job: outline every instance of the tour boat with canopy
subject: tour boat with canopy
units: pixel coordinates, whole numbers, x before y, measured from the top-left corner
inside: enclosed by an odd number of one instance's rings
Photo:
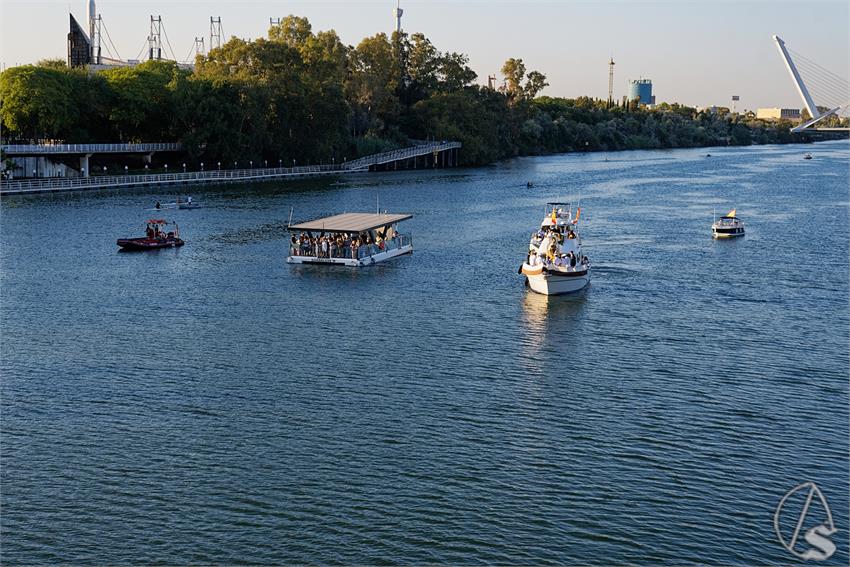
[[[712,233],[714,238],[731,238],[745,235],[744,222],[737,218],[735,208],[728,213],[719,219],[715,219],[712,225]]]
[[[286,261],[291,264],[330,264],[354,267],[370,265],[413,252],[412,235],[400,232],[398,226],[400,222],[412,218],[413,214],[361,213],[346,213],[288,226],[290,234],[290,254]]]
[[[527,257],[518,271],[526,277],[529,287],[535,292],[546,295],[554,295],[575,292],[587,286],[590,280],[590,261],[582,252],[581,239],[578,232],[578,225],[581,209],[577,208],[574,218],[570,203],[546,203],[546,213],[539,229],[532,234]]]
[[[179,247],[184,245],[184,241],[179,238],[179,228],[176,223],[172,223],[163,219],[150,219],[146,221],[146,229],[144,237],[119,239],[117,241],[118,246],[125,250],[149,250],[163,248]],[[174,230],[167,230],[167,225],[172,225]]]

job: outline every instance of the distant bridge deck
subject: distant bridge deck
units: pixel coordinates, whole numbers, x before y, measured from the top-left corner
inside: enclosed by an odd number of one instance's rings
[[[147,154],[157,152],[175,152],[182,151],[182,145],[178,143],[118,143],[116,144],[9,144],[0,145],[0,149],[8,156],[13,157],[60,155],[84,155],[107,154],[129,154],[136,153]]]
[[[324,176],[352,173],[364,173],[390,163],[408,163],[413,159],[413,168],[417,168],[417,158],[427,158],[422,161],[426,168],[441,166],[438,154],[461,148],[460,142],[435,142],[368,156],[340,164],[290,167],[200,171],[196,172],[129,175],[62,178],[49,178],[0,181],[0,194],[4,195],[96,189],[107,189],[152,186],[192,185],[210,183],[235,183]],[[451,155],[441,161],[444,168],[456,165],[456,158]]]

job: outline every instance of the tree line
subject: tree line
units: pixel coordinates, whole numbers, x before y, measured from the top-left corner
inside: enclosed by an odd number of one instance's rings
[[[685,106],[663,104],[652,110],[583,97],[572,99],[537,96],[548,85],[544,73],[527,70],[522,59],[508,59],[502,68],[505,84],[497,90],[475,84],[477,77],[464,54],[439,51],[423,33],[379,33],[353,46],[345,46],[333,30],[314,32],[307,19],[290,15],[271,27],[266,38],[249,41],[236,38],[198,58],[192,71],[169,61],[153,61],[95,72],[67,68],[61,60],[11,68],[0,74],[0,119],[6,140],[62,140],[68,143],[181,141],[190,160],[296,164],[338,162],[432,138],[462,141],[461,161],[477,165],[513,156],[557,152],[706,146],[713,145],[787,142],[797,140],[788,123],[766,123],[748,115],[702,112]]]

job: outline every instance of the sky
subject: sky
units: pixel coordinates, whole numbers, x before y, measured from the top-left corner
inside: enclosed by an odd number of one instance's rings
[[[628,79],[651,78],[657,101],[677,102],[691,106],[730,105],[731,95],[740,95],[737,110],[771,107],[801,108],[801,103],[771,36],[777,33],[790,48],[846,79],[850,74],[850,4],[847,0],[779,2],[775,1],[621,1],[402,0],[404,31],[424,33],[439,50],[466,53],[482,84],[486,84],[488,75],[498,75],[503,62],[510,57],[522,58],[528,70],[543,71],[550,84],[541,94],[571,98],[583,95],[607,99],[609,57],[615,60],[614,96],[620,98],[628,92]],[[224,35],[248,39],[266,36],[270,19],[293,14],[309,18],[314,31],[335,29],[345,44],[356,45],[362,38],[394,29],[395,0],[305,1],[173,0],[169,1],[99,0],[96,7],[121,59],[135,59],[146,46],[151,15],[159,15],[177,60],[184,60],[192,52],[195,36],[204,36],[209,45],[209,16],[221,16]],[[85,28],[86,0],[0,0],[0,65],[4,68],[50,58],[66,58],[69,10]]]

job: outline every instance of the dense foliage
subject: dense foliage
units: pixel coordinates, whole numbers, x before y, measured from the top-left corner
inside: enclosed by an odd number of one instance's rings
[[[590,98],[564,99],[536,96],[547,86],[545,74],[527,71],[522,59],[508,59],[501,70],[506,82],[499,91],[473,84],[477,77],[464,54],[439,51],[423,34],[379,34],[364,39],[356,46],[345,46],[333,30],[314,33],[308,20],[291,15],[269,29],[268,37],[250,42],[235,38],[197,60],[193,72],[167,61],[150,61],[134,67],[116,68],[93,73],[65,67],[61,61],[47,61],[34,65],[11,68],[0,75],[0,118],[5,139],[62,140],[69,142],[182,141],[191,160],[231,162],[310,163],[337,161],[408,144],[411,140],[446,139],[463,141],[462,161],[476,165],[515,155],[608,149],[665,148],[792,141],[788,123],[768,124],[748,115],[701,112],[684,106],[663,104],[652,110],[610,105]]]

